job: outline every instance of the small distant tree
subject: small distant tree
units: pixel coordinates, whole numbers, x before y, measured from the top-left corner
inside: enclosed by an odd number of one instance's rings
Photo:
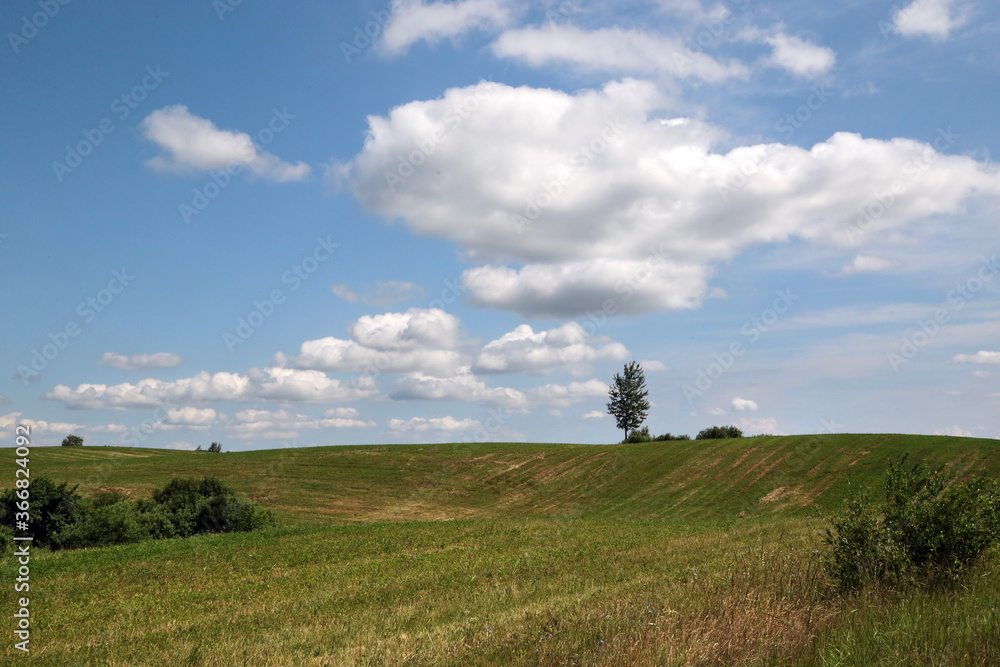
[[[204,448],[200,445],[198,445],[195,451],[197,452],[201,452],[205,451]]]
[[[616,418],[617,428],[624,429],[626,441],[630,430],[638,429],[647,417],[650,404],[646,397],[649,393],[646,389],[643,370],[637,362],[633,361],[625,366],[622,374],[616,374],[609,390],[610,400],[607,405],[608,412]]]
[[[71,434],[62,440],[61,446],[68,447],[83,447],[84,442],[82,437]]]
[[[208,450],[207,451],[211,453],[222,453],[222,447],[221,443],[216,442],[212,442]]]

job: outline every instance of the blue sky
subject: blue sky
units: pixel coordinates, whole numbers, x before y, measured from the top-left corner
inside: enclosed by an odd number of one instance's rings
[[[520,3],[486,0],[332,3],[87,3],[7,2],[1,10],[0,270],[4,280],[0,436],[9,439],[17,422],[33,424],[37,444],[57,444],[71,431],[91,443],[188,449],[220,440],[227,450],[332,444],[504,440],[599,443],[621,438],[605,408],[608,381],[631,359],[643,363],[653,406],[647,423],[653,432],[692,433],[712,424],[737,424],[747,433],[898,432],[1000,437],[1000,289],[996,104],[1000,90],[1000,8],[981,0],[794,2],[676,0]]]

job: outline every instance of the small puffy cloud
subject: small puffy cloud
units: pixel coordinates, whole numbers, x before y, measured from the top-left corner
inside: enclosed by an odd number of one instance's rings
[[[963,9],[961,0],[914,0],[910,4],[897,10],[893,16],[893,30],[904,37],[926,37],[936,41],[943,41],[948,39],[953,31],[963,25],[967,19],[967,14]]]
[[[669,366],[658,360],[641,360],[639,363],[644,372],[664,372],[670,370]]]
[[[165,446],[166,449],[189,451],[195,451],[196,447],[189,442],[183,441],[176,441]]]
[[[818,45],[794,36],[790,36],[779,30],[776,34],[764,37],[764,41],[773,47],[772,55],[767,59],[768,63],[798,76],[808,78],[814,78],[824,74],[832,68],[836,61],[836,54],[832,49]]]
[[[520,408],[526,406],[526,397],[520,390],[503,387],[489,387],[472,373],[470,368],[464,367],[458,370],[454,376],[444,378],[431,376],[421,373],[411,373],[397,380],[390,395],[393,400],[438,400],[487,401],[507,408]]]
[[[603,412],[596,410],[585,413],[581,416],[585,419],[601,419],[607,416]]]
[[[953,363],[959,363],[988,364],[1000,364],[1000,351],[989,351],[981,350],[974,354],[958,354],[953,357]]]
[[[981,370],[972,371],[972,375],[978,379],[984,379],[992,377],[994,372]]]
[[[415,417],[408,420],[396,419],[390,419],[387,423],[388,428],[394,432],[423,432],[434,431],[445,432],[466,431],[483,429],[482,423],[477,420],[467,418],[459,420],[449,416],[438,418],[427,418]]]
[[[704,411],[708,414],[715,416],[721,416],[726,414],[725,410],[718,408],[711,408]]]
[[[562,407],[566,407],[596,397],[608,397],[609,385],[597,379],[592,379],[585,382],[574,382],[567,385],[549,384],[528,390],[527,395],[532,403]]]
[[[756,411],[758,407],[757,403],[752,400],[737,397],[732,400],[731,405],[732,409],[736,411]]]
[[[243,167],[259,177],[278,182],[296,181],[306,178],[310,172],[310,167],[302,162],[295,164],[285,162],[273,154],[259,150],[254,144],[249,134],[218,129],[210,120],[191,114],[184,105],[172,105],[152,112],[140,125],[146,138],[161,148],[166,153],[146,161],[146,165],[158,171],[173,171],[177,172],[223,170],[234,164]]]
[[[108,409],[149,408],[165,405],[189,403],[240,402],[260,400],[299,402],[325,402],[344,401],[367,397],[378,393],[373,379],[363,377],[351,385],[330,378],[324,373],[312,370],[299,370],[269,367],[264,369],[252,368],[244,374],[221,372],[212,375],[204,371],[193,377],[170,381],[147,379],[134,384],[124,383],[116,385],[82,384],[74,389],[64,385],[58,385],[44,397],[61,402],[72,409]]]
[[[551,23],[540,27],[529,27],[507,30],[497,39],[492,48],[497,57],[513,59],[534,67],[544,67],[554,65],[567,65],[582,71],[617,74],[644,75],[658,74],[678,78],[691,78],[715,82],[748,76],[749,70],[737,61],[721,62],[704,52],[693,55],[683,39],[640,30],[615,27],[587,30],[566,24]]]
[[[140,354],[128,356],[113,352],[105,352],[97,363],[99,364],[130,371],[177,367],[183,364],[182,358],[178,354],[164,352],[151,354]]]
[[[838,272],[837,276],[847,276],[862,273],[884,272],[892,269],[898,266],[898,262],[873,256],[858,254],[854,258],[851,264],[845,267]]]
[[[439,309],[424,309],[412,308],[403,313],[388,313],[372,316],[363,316],[349,327],[350,340],[330,337],[303,342],[297,355],[276,354],[272,362],[277,367],[314,370],[329,372],[355,372],[369,374],[419,372],[443,376],[453,375],[462,364],[462,357],[456,349],[461,341],[460,322],[458,318]]]
[[[496,340],[487,343],[479,353],[474,370],[483,373],[515,373],[524,372],[541,373],[557,370],[569,370],[577,374],[589,372],[589,362],[626,359],[631,355],[625,346],[606,337],[596,337],[589,334],[574,320],[551,330],[536,332],[528,324],[523,324]]]
[[[385,27],[379,46],[382,52],[389,55],[403,54],[415,43],[422,40],[433,45],[444,39],[453,38],[475,29],[487,29],[501,27],[507,24],[510,14],[505,2],[494,0],[460,0],[456,2],[441,1],[428,3],[423,0],[396,0],[392,9],[392,17]]]
[[[560,410],[556,409],[551,409],[548,414],[553,417],[560,418],[564,416],[562,412]]]

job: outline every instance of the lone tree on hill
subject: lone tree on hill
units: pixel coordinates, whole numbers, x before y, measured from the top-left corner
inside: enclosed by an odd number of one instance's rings
[[[62,440],[61,446],[68,447],[83,447],[84,442],[82,437],[71,434]]]
[[[637,429],[647,417],[650,404],[646,397],[648,393],[645,386],[645,380],[643,370],[637,362],[633,361],[625,366],[622,374],[616,374],[609,391],[610,400],[607,406],[608,412],[616,418],[617,427],[625,430],[625,438],[628,438],[629,430]]]

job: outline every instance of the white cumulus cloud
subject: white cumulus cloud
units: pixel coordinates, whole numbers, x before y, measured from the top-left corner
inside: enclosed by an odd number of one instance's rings
[[[348,328],[351,339],[329,337],[303,342],[297,355],[275,354],[272,364],[279,367],[336,372],[356,372],[368,374],[418,372],[447,376],[454,374],[463,363],[461,354],[457,350],[461,342],[460,322],[458,318],[442,310],[412,308],[403,313],[388,313],[361,317]]]
[[[953,357],[953,363],[959,363],[988,364],[1000,364],[1000,351],[991,351],[981,350],[974,354],[958,354]]]
[[[961,0],[914,0],[910,4],[898,9],[893,15],[893,28],[899,34],[906,37],[926,37],[936,41],[942,41],[948,39],[953,31],[963,25],[968,19]]]
[[[478,355],[474,369],[478,372],[494,372],[499,373],[530,372],[539,373],[556,370],[569,370],[577,374],[589,372],[589,362],[608,360],[621,360],[629,357],[629,351],[625,346],[606,337],[596,337],[588,334],[581,325],[574,321],[566,323],[557,328],[536,333],[530,325],[524,324],[484,346]]]
[[[457,2],[426,2],[422,0],[396,0],[392,10],[392,16],[385,28],[378,46],[383,53],[393,55],[405,53],[410,46],[421,40],[434,44],[444,39],[453,38],[475,29],[488,29],[505,26],[511,15],[506,3],[498,0],[461,0]]]
[[[244,373],[219,372],[213,375],[204,371],[193,377],[170,381],[147,379],[134,384],[124,383],[116,385],[94,384],[80,384],[74,389],[64,385],[58,385],[44,397],[76,409],[113,409],[142,408],[189,403],[241,402],[259,400],[298,402],[326,402],[345,401],[377,395],[374,379],[362,377],[353,386],[330,378],[320,371],[270,368],[254,368]]]
[[[231,164],[243,167],[259,177],[278,182],[302,180],[310,174],[310,167],[302,162],[291,164],[268,152],[259,150],[254,144],[249,134],[218,129],[213,122],[190,113],[185,105],[173,105],[154,111],[140,124],[146,138],[160,147],[166,153],[146,161],[148,166],[158,171],[195,171],[226,170]]]
[[[758,405],[755,401],[738,397],[735,397],[731,403],[732,409],[736,411],[755,411],[758,409]]]
[[[525,407],[526,399],[523,393],[516,389],[504,387],[489,387],[472,373],[470,367],[462,367],[451,377],[437,377],[421,373],[412,373],[400,378],[395,382],[390,398],[397,400],[438,400],[487,401],[503,407],[514,408]]]
[[[720,148],[726,133],[700,120],[664,115],[665,101],[652,83],[627,80],[572,94],[556,90],[498,85],[447,90],[441,98],[404,104],[385,117],[371,116],[364,148],[342,169],[355,195],[367,209],[389,220],[402,220],[415,234],[453,240],[474,264],[461,278],[471,303],[537,317],[573,318],[591,312],[622,314],[697,307],[710,295],[713,266],[755,245],[801,242],[845,247],[898,237],[915,223],[963,213],[971,200],[1000,194],[999,170],[967,156],[943,155],[928,144],[910,139],[870,139],[843,131],[810,148],[778,143]],[[918,165],[919,186],[905,187],[879,219],[867,225],[859,240],[847,233],[858,220],[859,205],[911,178]],[[400,158],[430,140],[434,151],[421,154],[422,164],[400,177]],[[479,92],[478,107],[462,116],[454,110]],[[756,166],[751,177],[744,174],[747,162]]]

